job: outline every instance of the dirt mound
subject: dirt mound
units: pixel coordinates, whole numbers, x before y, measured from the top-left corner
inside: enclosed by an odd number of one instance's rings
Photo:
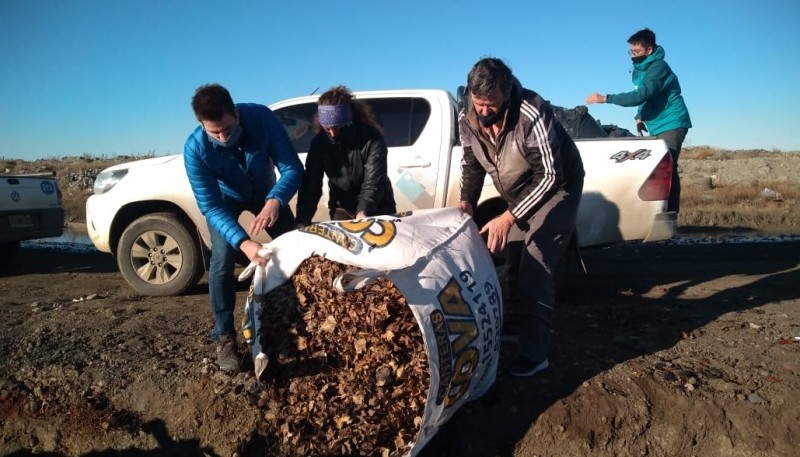
[[[713,185],[728,184],[737,184],[755,182],[797,182],[800,175],[800,153],[776,153],[754,157],[743,156],[739,157],[732,153],[721,159],[708,158],[702,159],[683,158],[679,159],[679,172],[685,182],[689,182],[692,177],[710,177]]]
[[[748,204],[759,201],[759,194],[764,186],[777,182],[789,183],[800,195],[800,152],[788,153],[761,151],[743,151],[739,152],[723,151],[700,147],[696,148],[685,148],[679,161],[679,173],[684,187],[708,186],[753,184],[757,189]],[[107,158],[97,158],[85,156],[44,159],[34,161],[8,160],[0,164],[0,170],[11,173],[55,171],[61,189],[64,195],[65,221],[72,223],[85,223],[85,202],[92,192],[94,180],[98,173],[109,166],[146,158],[151,156],[122,156]],[[759,216],[760,225],[784,227],[783,216],[779,210]],[[731,226],[741,225],[735,220],[725,220],[712,218],[707,225],[716,226],[722,223]],[[684,221],[683,225],[703,224],[703,218],[692,218],[691,221]],[[682,208],[692,207],[694,201],[682,202]],[[705,214],[710,208],[703,208]],[[793,210],[795,206],[787,205]]]

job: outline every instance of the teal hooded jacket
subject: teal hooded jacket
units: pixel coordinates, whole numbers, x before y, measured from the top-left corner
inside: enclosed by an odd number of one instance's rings
[[[681,92],[680,84],[678,79],[664,59],[665,51],[661,46],[657,46],[654,52],[643,61],[634,65],[632,79],[635,89],[631,92],[615,94],[608,94],[606,102],[626,107],[635,106],[639,107],[636,117],[645,123],[651,135],[657,135],[666,131],[682,128],[692,128],[689,114]]]

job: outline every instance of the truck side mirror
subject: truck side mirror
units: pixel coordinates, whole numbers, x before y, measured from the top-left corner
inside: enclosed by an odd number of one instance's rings
[[[465,86],[458,86],[457,90],[456,91],[456,98],[459,112],[463,110],[466,104],[466,90]]]

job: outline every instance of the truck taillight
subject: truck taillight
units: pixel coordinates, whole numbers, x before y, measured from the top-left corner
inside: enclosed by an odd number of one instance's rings
[[[655,169],[641,187],[638,193],[639,198],[644,201],[650,201],[667,200],[669,196],[671,185],[672,170],[673,166],[671,155],[667,152]]]

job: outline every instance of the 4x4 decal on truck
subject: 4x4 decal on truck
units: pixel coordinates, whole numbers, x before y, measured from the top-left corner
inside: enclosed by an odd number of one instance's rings
[[[627,150],[621,151],[611,156],[610,159],[615,160],[616,163],[621,163],[627,160],[643,160],[650,156],[652,152],[650,149],[639,149],[632,152]]]

